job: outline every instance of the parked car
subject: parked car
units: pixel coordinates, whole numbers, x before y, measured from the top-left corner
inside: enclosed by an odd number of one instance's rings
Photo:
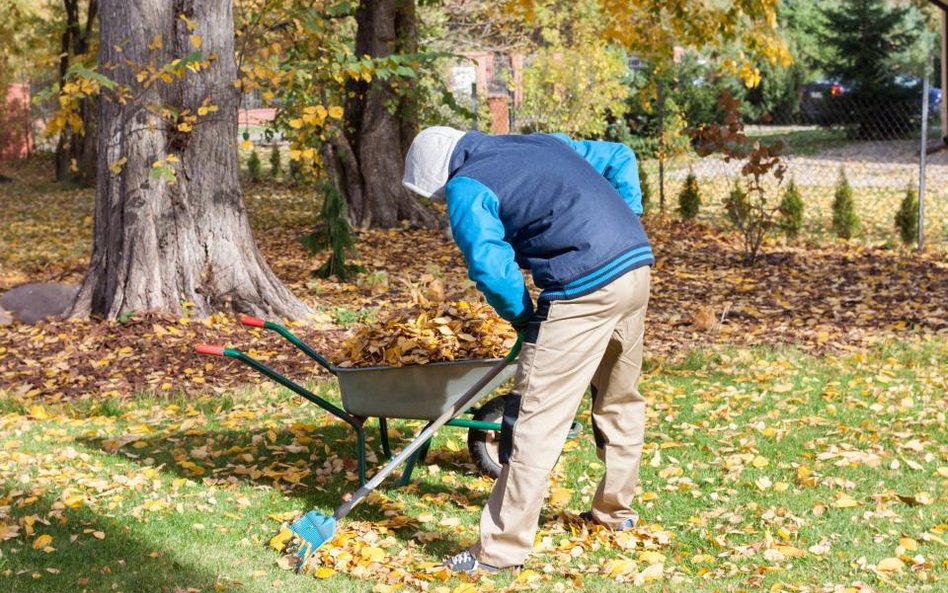
[[[801,88],[800,105],[801,116],[804,123],[823,125],[832,125],[843,121],[845,113],[841,99],[849,92],[848,88],[838,81],[832,80],[820,80],[804,84]]]
[[[898,75],[895,79],[896,84],[907,89],[914,90],[917,100],[920,99],[923,85],[922,81],[916,77],[907,75]],[[943,97],[942,89],[937,87],[929,86],[928,93],[928,107],[930,112],[933,113],[939,108]]]

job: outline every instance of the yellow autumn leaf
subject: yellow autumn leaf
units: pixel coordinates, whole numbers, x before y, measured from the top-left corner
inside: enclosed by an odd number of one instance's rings
[[[904,563],[899,559],[894,557],[890,557],[882,560],[878,563],[877,568],[879,571],[886,572],[900,572],[904,567]]]
[[[109,169],[112,174],[116,175],[120,174],[124,167],[124,166],[128,161],[128,157],[123,157],[109,164]]]
[[[202,36],[194,34],[189,37],[191,45],[196,49],[201,49],[203,42]]]
[[[636,582],[648,581],[662,578],[664,571],[664,565],[661,563],[655,563],[647,567],[637,575]]]
[[[366,547],[361,550],[360,555],[367,560],[371,562],[380,562],[385,559],[386,554],[384,550],[380,548],[376,547]]]
[[[69,508],[74,509],[78,508],[82,506],[84,502],[84,496],[77,493],[73,493],[65,492],[61,498],[64,505]]]
[[[250,150],[252,149],[254,144],[253,141],[248,139],[248,140],[243,141],[240,145],[240,149],[245,150]]]
[[[907,550],[914,551],[918,549],[918,543],[914,539],[907,537],[901,537],[899,540],[900,545]]]
[[[560,487],[556,487],[551,489],[550,493],[549,504],[552,507],[563,507],[570,501],[573,491],[570,489]]]
[[[762,456],[758,455],[752,460],[752,465],[757,468],[761,468],[766,467],[769,463],[768,459]]]
[[[8,524],[0,523],[0,542],[18,537],[20,530],[20,526],[15,524]]]
[[[152,38],[147,47],[151,50],[157,50],[163,48],[163,42],[160,34]]]
[[[832,505],[833,507],[838,508],[848,508],[855,507],[860,505],[860,503],[847,494],[843,493],[838,495],[837,499]]]
[[[343,117],[344,111],[343,107],[339,106],[331,106],[328,110],[328,116],[335,119],[339,119]]]
[[[303,119],[299,118],[294,118],[289,121],[289,123],[290,127],[294,129],[298,129],[302,128],[303,124]]]
[[[801,557],[806,555],[805,551],[800,549],[793,546],[785,545],[778,545],[774,547],[779,551],[786,557]]]
[[[35,550],[40,550],[45,548],[51,544],[53,540],[52,536],[47,534],[43,534],[34,539],[31,547]]]
[[[34,405],[30,407],[29,413],[31,417],[36,420],[45,420],[49,419],[49,415],[44,407],[40,405]]]
[[[321,567],[315,571],[314,574],[315,577],[321,579],[325,579],[329,578],[335,574],[335,570],[331,568],[327,567]]]
[[[639,560],[645,563],[650,564],[661,563],[665,562],[666,558],[663,554],[653,551],[644,551],[639,554]]]
[[[614,578],[632,573],[636,570],[637,566],[635,562],[631,560],[622,558],[607,561],[602,571],[605,576],[612,578]]]
[[[287,544],[293,537],[293,533],[289,528],[285,528],[269,540],[270,547],[281,553],[285,548]]]

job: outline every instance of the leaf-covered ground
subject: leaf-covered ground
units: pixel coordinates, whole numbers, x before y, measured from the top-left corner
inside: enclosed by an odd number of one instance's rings
[[[5,591],[365,591],[422,590],[457,593],[479,590],[620,591],[637,584],[649,591],[789,591],[847,593],[945,590],[948,517],[948,437],[944,428],[948,367],[948,267],[941,247],[921,257],[875,246],[879,241],[769,246],[766,265],[744,268],[734,238],[713,228],[652,215],[645,219],[659,258],[653,277],[643,389],[651,402],[639,505],[643,523],[632,533],[616,535],[582,525],[575,514],[587,508],[600,473],[583,410],[584,434],[569,443],[553,478],[535,554],[520,577],[499,576],[471,582],[449,578],[437,563],[475,537],[478,513],[492,484],[474,473],[462,431],[446,428],[410,488],[388,487],[356,510],[305,576],[294,575],[269,543],[287,520],[312,507],[329,512],[356,483],[353,431],[321,410],[264,381],[236,362],[194,355],[193,343],[216,342],[244,349],[338,402],[338,385],[296,350],[270,333],[242,327],[227,313],[201,321],[142,312],[120,322],[66,321],[0,327],[0,580]],[[282,186],[249,186],[247,200],[260,246],[279,276],[314,307],[315,316],[291,328],[323,353],[335,352],[349,327],[426,296],[437,280],[448,299],[477,299],[457,250],[442,233],[398,230],[361,233],[357,260],[370,271],[350,283],[311,279],[309,272],[321,265],[295,242],[311,221],[317,197]],[[50,185],[41,169],[15,171],[22,183],[0,187],[0,290],[28,281],[79,281],[90,242],[92,193]],[[396,446],[420,426],[401,420],[391,427]],[[370,445],[379,448],[373,422]]]
[[[766,264],[751,268],[742,265],[736,237],[704,224],[687,224],[661,215],[648,215],[645,220],[658,257],[647,326],[647,355],[660,358],[679,356],[691,348],[717,344],[767,345],[788,344],[812,352],[845,351],[912,334],[944,335],[948,328],[948,262],[940,246],[921,256],[858,243],[832,242],[770,245]],[[227,389],[259,378],[235,363],[199,357],[191,349],[196,342],[222,343],[252,352],[300,377],[317,372],[315,366],[276,337],[244,329],[232,315],[217,315],[204,322],[141,313],[124,322],[56,321],[35,326],[17,324],[0,329],[0,375],[5,389],[18,396],[49,400],[127,396],[149,391],[195,393],[208,388]],[[371,322],[380,311],[422,298],[431,281],[442,283],[447,300],[481,299],[466,276],[463,257],[443,232],[399,230],[362,232],[355,261],[369,271],[348,283],[312,278],[310,272],[322,264],[324,256],[310,256],[296,240],[307,232],[319,199],[309,191],[279,185],[250,185],[246,197],[260,247],[277,274],[317,311],[313,319],[293,329],[323,353],[335,352],[351,323]],[[45,180],[43,168],[21,174],[24,182],[0,188],[0,208],[7,222],[0,226],[0,290],[28,281],[79,281],[87,263],[91,232],[92,191],[61,189]]]

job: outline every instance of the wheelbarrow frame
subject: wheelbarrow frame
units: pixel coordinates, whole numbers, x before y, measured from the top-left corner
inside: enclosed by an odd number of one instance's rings
[[[357,433],[358,471],[361,486],[367,483],[367,443],[365,425],[371,417],[378,417],[382,453],[387,460],[392,454],[388,435],[388,419],[409,419],[432,420],[440,414],[440,409],[418,414],[408,416],[382,415],[363,413],[357,414],[336,405],[249,355],[237,349],[202,344],[195,348],[200,353],[233,358],[249,366],[258,372],[306,399],[350,425]],[[241,316],[240,321],[244,326],[261,328],[277,333],[337,378],[345,407],[347,398],[342,384],[348,382],[348,375],[355,377],[360,373],[383,372],[397,370],[396,367],[340,368],[330,363],[327,359],[282,325],[251,316]],[[501,423],[459,417],[448,421],[446,425],[494,433],[501,430]],[[403,486],[408,483],[417,463],[424,460],[430,447],[430,440],[407,459],[399,484]],[[479,359],[470,363],[488,370],[504,359]],[[489,392],[509,377],[509,372],[486,386],[483,391]],[[469,361],[448,362],[418,366],[461,365]],[[477,412],[473,407],[465,412],[471,416]],[[364,408],[365,404],[357,401],[355,406]]]

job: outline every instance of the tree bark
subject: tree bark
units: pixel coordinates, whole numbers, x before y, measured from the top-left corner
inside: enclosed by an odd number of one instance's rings
[[[266,265],[253,239],[238,180],[237,123],[239,95],[232,82],[236,79],[232,7],[230,0],[101,0],[99,63],[103,72],[138,96],[125,102],[105,94],[100,102],[98,137],[99,162],[91,265],[72,309],[72,316],[99,315],[112,318],[131,311],[158,310],[200,317],[221,310],[299,318],[309,309],[288,291]],[[148,63],[159,68],[194,51],[191,35],[200,35],[203,55],[211,60],[209,67],[169,83],[157,82],[146,90],[136,79],[136,71]],[[155,106],[195,112],[207,98],[219,110],[199,119],[190,133],[179,132],[174,123],[155,116]],[[153,164],[171,154],[178,158],[175,182],[152,176]],[[155,36],[161,36],[161,48],[155,48]],[[195,31],[188,29],[188,21],[198,23]]]
[[[412,226],[432,228],[440,224],[435,213],[420,203],[401,183],[405,155],[417,130],[417,111],[414,98],[396,93],[390,82],[376,77],[372,82],[353,81],[348,84],[350,95],[346,111],[346,134],[333,139],[334,153],[341,161],[337,166],[346,173],[339,177],[345,181],[343,192],[347,199],[353,223],[359,227],[395,227],[406,221]],[[363,0],[356,12],[357,30],[355,50],[357,55],[384,57],[400,53],[413,53],[417,47],[415,0]],[[348,154],[353,159],[345,161]]]

